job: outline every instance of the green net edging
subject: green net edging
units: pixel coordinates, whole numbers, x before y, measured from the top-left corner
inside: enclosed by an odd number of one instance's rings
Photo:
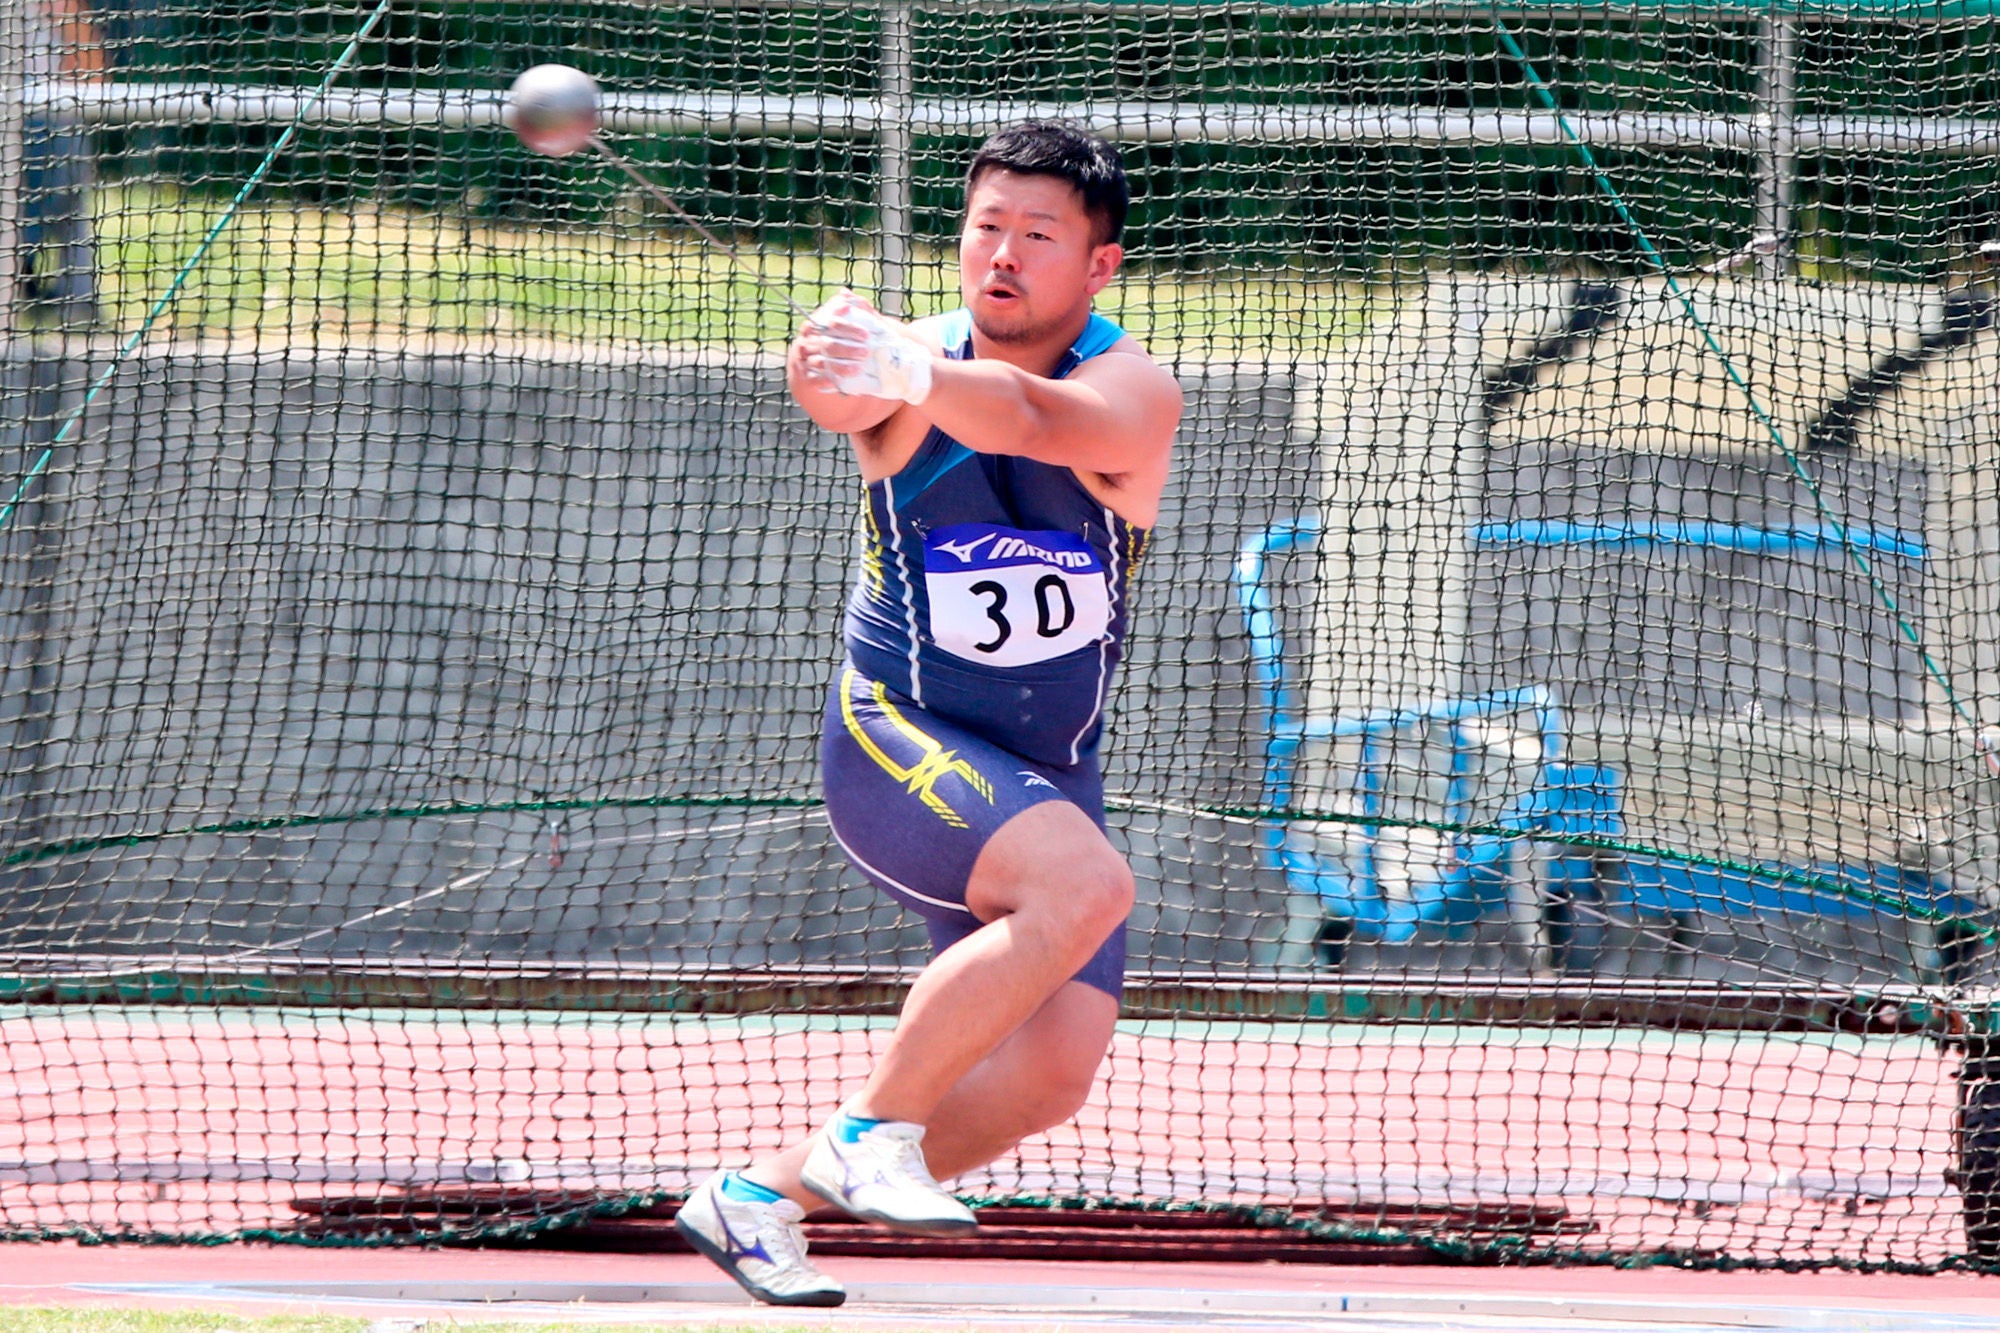
[[[1111,800],[1106,809],[1118,813],[1189,815],[1236,821],[1328,824],[1427,831],[1454,837],[1481,837],[1643,857],[1683,866],[1729,872],[1751,880],[1806,891],[1919,920],[1965,922],[1985,943],[2000,943],[2000,924],[1985,924],[1937,911],[1934,906],[1893,893],[1870,889],[1811,870],[1688,851],[1601,835],[1534,830],[1490,823],[1391,817],[1289,807],[1218,805],[1172,806]],[[600,799],[552,799],[481,803],[458,802],[225,820],[168,829],[140,830],[50,842],[18,849],[0,858],[0,867],[11,867],[119,848],[129,848],[184,838],[254,834],[377,821],[467,817],[498,814],[569,814],[611,809],[782,810],[822,808],[824,801],[813,797],[644,796]]]
[[[1803,1260],[1772,1256],[1746,1256],[1688,1247],[1663,1246],[1641,1251],[1594,1248],[1577,1241],[1558,1243],[1528,1235],[1467,1236],[1305,1215],[1289,1209],[1249,1203],[1147,1201],[1110,1206],[1086,1196],[1020,1194],[959,1196],[975,1209],[1004,1207],[1133,1215],[1202,1216],[1240,1227],[1280,1232],[1327,1243],[1422,1249],[1442,1259],[1473,1265],[1552,1263],[1633,1269],[1664,1267],[1718,1271],[1840,1271],[1870,1274],[1934,1275],[1949,1272],[2000,1274],[2000,1261],[1959,1254],[1934,1262],[1837,1258]],[[442,1222],[420,1230],[352,1234],[269,1227],[177,1232],[99,1228],[0,1226],[0,1241],[70,1241],[84,1245],[217,1245],[249,1242],[331,1248],[469,1247],[532,1243],[600,1219],[611,1219],[685,1200],[683,1191],[641,1191],[526,1217],[466,1223]]]

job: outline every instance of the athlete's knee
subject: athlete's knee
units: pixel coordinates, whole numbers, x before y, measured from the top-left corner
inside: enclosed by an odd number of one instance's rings
[[[1135,891],[1132,871],[1102,833],[1074,808],[1048,803],[1017,817],[982,853],[967,890],[967,903],[983,921],[1019,913],[1066,937],[1086,939],[1092,949],[1130,914]]]
[[[1070,968],[1081,968],[1129,917],[1135,894],[1133,874],[1120,856],[1106,846],[1101,855],[1079,857],[1054,872],[1045,890],[1038,897],[1039,911],[1031,911],[1022,924],[1038,932],[1051,957],[1065,958]]]
[[[1135,879],[1128,863],[1107,846],[1102,852],[1077,869],[1071,890],[1076,896],[1076,908],[1096,931],[1096,938],[1102,940],[1129,916],[1134,904],[1136,889]]]
[[[1067,959],[1068,967],[1081,967],[1130,916],[1135,894],[1133,874],[1120,856],[1107,847],[1101,855],[1083,855],[1053,860],[1043,879],[1020,893],[1010,914],[1015,930],[1031,936],[1050,959]]]

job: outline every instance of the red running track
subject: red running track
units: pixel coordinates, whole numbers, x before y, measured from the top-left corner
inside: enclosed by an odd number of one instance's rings
[[[1949,1185],[1954,1059],[1920,1038],[1402,1028],[1184,1023],[1121,1030],[1096,1097],[1078,1120],[961,1187],[968,1192],[1111,1196],[1131,1200],[1339,1204],[1364,1216],[1378,1204],[1444,1209],[1529,1201],[1567,1209],[1572,1230],[1548,1243],[1575,1255],[1704,1249],[1754,1261],[1937,1264],[1965,1249],[1958,1199]],[[293,1197],[376,1193],[410,1183],[515,1180],[541,1187],[668,1188],[807,1132],[858,1086],[883,1027],[862,1020],[770,1021],[614,1014],[564,1018],[473,1012],[372,1013],[83,1008],[0,1020],[0,1225],[16,1233],[41,1228],[193,1236],[294,1226]]]

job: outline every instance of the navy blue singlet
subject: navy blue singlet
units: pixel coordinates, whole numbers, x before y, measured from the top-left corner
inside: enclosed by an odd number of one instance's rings
[[[1012,456],[976,453],[934,427],[899,473],[867,487],[859,571],[844,621],[847,652],[856,669],[924,710],[1017,754],[1051,765],[1077,765],[1093,754],[1101,732],[1103,707],[1128,627],[1128,585],[1147,531],[1122,519],[1086,490],[1070,468]],[[1095,314],[1051,376],[1060,379],[1125,336],[1119,326]],[[973,355],[970,312],[959,310],[943,319],[942,344],[949,359],[964,360]]]

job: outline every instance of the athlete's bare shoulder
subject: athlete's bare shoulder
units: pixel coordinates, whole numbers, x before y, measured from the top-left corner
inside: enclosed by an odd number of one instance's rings
[[[1154,525],[1170,472],[1172,446],[1185,404],[1179,381],[1129,333],[1099,355],[1083,363],[1071,377],[1098,390],[1108,411],[1108,423],[1086,455],[1075,457],[1070,466],[1085,489],[1124,518],[1145,528]]]
[[[1149,350],[1128,332],[1098,357],[1086,362],[1080,369],[1087,369],[1096,362],[1118,357],[1117,362],[1110,362],[1125,371],[1133,361],[1148,367],[1151,373],[1148,377],[1154,391],[1169,395],[1178,403],[1182,396],[1179,384],[1169,370],[1153,357]]]

